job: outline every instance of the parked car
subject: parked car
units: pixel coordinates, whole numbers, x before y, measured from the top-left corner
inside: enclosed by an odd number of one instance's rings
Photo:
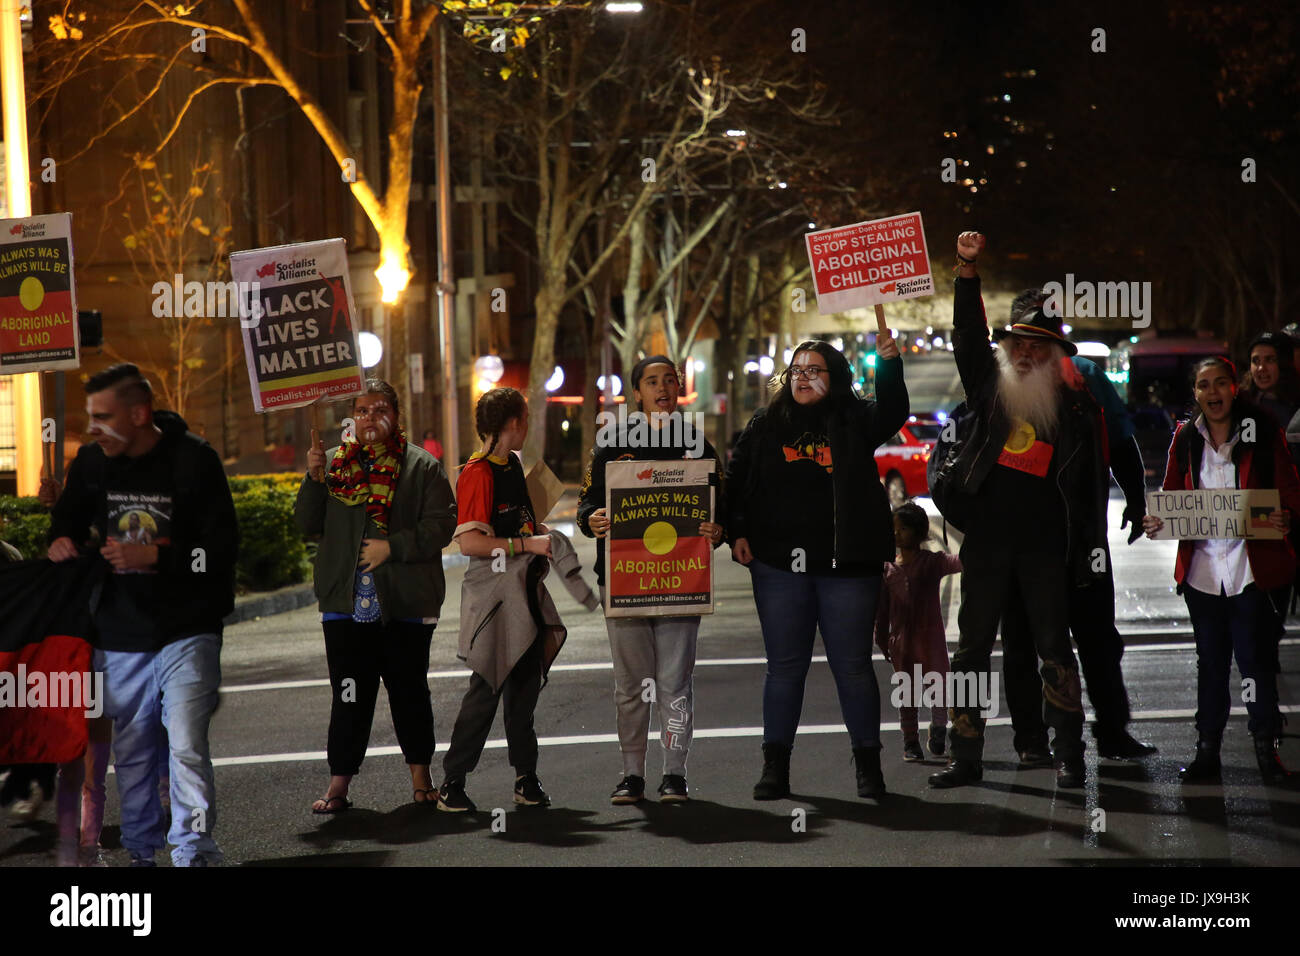
[[[878,470],[887,492],[891,507],[897,507],[911,498],[928,494],[927,465],[932,448],[937,442],[946,419],[939,413],[933,416],[911,416],[898,433],[875,451]]]

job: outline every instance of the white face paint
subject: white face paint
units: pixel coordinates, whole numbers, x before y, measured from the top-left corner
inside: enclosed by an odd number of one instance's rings
[[[97,422],[92,420],[87,430],[88,435],[94,440],[105,438],[125,444],[128,440],[105,423]]]
[[[810,377],[798,377],[791,371],[791,390],[794,400],[800,405],[811,405],[824,399],[829,391],[829,374],[826,361],[820,353],[814,350],[808,349],[798,353],[793,360],[790,368],[804,370],[813,369],[820,370]]]
[[[355,428],[356,436],[361,443],[368,445],[377,445],[386,442],[393,430],[394,412],[384,395],[368,394],[357,401],[354,407]]]

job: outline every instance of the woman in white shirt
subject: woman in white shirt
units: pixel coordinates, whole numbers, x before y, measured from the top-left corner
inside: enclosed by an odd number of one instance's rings
[[[1179,773],[1186,783],[1219,779],[1221,767],[1220,748],[1231,706],[1230,671],[1234,653],[1243,680],[1253,683],[1254,693],[1245,700],[1258,764],[1266,782],[1286,775],[1277,755],[1277,738],[1281,730],[1274,648],[1280,611],[1270,603],[1269,591],[1284,587],[1294,576],[1295,557],[1288,540],[1232,537],[1180,541],[1175,572],[1178,589],[1187,603],[1197,646],[1198,705],[1196,715],[1198,738],[1196,759]],[[1179,424],[1171,444],[1163,489],[1278,489],[1282,506],[1259,519],[1283,534],[1290,530],[1292,514],[1300,509],[1300,480],[1281,431],[1263,411],[1237,394],[1237,371],[1225,357],[1203,359],[1194,369],[1193,389],[1200,414],[1192,421]],[[1161,519],[1148,515],[1143,526],[1151,538],[1164,526]]]

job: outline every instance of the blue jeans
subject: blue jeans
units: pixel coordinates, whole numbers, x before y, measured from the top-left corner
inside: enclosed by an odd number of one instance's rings
[[[1197,708],[1195,724],[1201,738],[1220,739],[1228,721],[1233,694],[1230,685],[1231,662],[1235,654],[1241,678],[1255,681],[1255,695],[1245,705],[1249,716],[1248,729],[1253,736],[1264,737],[1277,733],[1278,696],[1275,657],[1277,618],[1269,602],[1267,592],[1251,585],[1237,596],[1209,595],[1189,586],[1183,588],[1193,628],[1197,650]]]
[[[219,696],[221,636],[205,634],[174,641],[155,652],[120,652],[95,650],[95,668],[105,673],[105,714],[114,720],[113,746],[121,809],[121,840],[133,858],[149,858],[164,845],[164,822],[158,790],[160,729],[167,730],[172,821],[166,839],[173,845],[172,864],[187,867],[197,855],[218,863],[223,857],[211,835],[216,823],[215,782],[208,744],[208,726]]]
[[[816,631],[820,628],[827,657],[837,688],[842,715],[853,747],[880,748],[880,697],[872,661],[872,636],[881,577],[835,577],[779,570],[754,558],[749,567],[767,658],[763,700],[764,741],[793,746],[802,708],[806,676],[810,666]]]

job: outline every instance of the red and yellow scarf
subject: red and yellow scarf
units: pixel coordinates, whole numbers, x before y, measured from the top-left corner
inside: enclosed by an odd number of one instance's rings
[[[342,443],[331,462],[326,477],[326,485],[330,495],[349,506],[364,504],[367,514],[384,534],[388,533],[388,514],[407,444],[407,439],[403,430],[399,426],[383,445],[367,448],[367,456],[373,456],[368,471],[362,459],[362,445],[355,441]]]

